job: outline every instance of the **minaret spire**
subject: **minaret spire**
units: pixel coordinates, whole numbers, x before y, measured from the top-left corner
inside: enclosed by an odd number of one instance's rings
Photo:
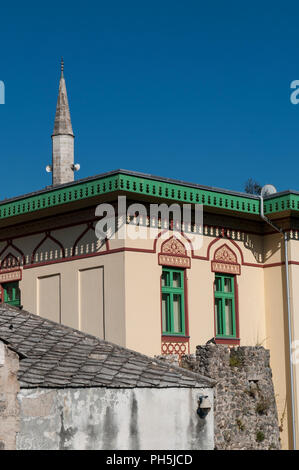
[[[71,182],[74,180],[74,171],[78,170],[80,165],[74,165],[74,137],[71,120],[64,73],[64,62],[62,57],[61,62],[61,72],[55,118],[54,125],[54,129],[52,137],[52,166],[47,166],[47,171],[52,171],[52,184],[55,185]]]
[[[61,74],[59,86],[59,90],[57,102],[55,119],[54,124],[54,128],[53,135],[70,135],[74,136],[72,128],[70,113],[65,80],[64,77],[64,63],[62,58],[61,61]]]

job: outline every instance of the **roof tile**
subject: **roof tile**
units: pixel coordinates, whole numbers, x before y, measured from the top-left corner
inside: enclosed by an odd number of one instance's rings
[[[0,309],[0,338],[4,339],[9,342],[11,346],[26,356],[20,363],[19,376],[21,387],[25,388],[48,387],[62,388],[73,387],[96,387],[123,388],[146,387],[164,388],[171,387],[210,387],[215,384],[211,379],[127,349],[73,329],[45,319],[30,313],[4,305]]]

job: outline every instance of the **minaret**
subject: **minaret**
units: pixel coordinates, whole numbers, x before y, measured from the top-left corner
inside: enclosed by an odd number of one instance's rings
[[[61,63],[61,73],[55,119],[54,125],[54,129],[52,137],[52,166],[49,166],[45,169],[49,172],[52,171],[52,184],[57,185],[67,183],[74,181],[74,171],[78,170],[80,166],[78,165],[74,165],[74,136],[72,127],[64,74],[64,63],[62,58]]]

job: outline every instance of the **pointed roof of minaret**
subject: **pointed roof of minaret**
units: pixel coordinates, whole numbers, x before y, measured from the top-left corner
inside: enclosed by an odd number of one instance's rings
[[[64,76],[64,63],[62,58],[61,60],[61,74],[59,86],[59,90],[55,118],[53,135],[74,135],[72,127],[69,107],[67,94],[65,81]]]

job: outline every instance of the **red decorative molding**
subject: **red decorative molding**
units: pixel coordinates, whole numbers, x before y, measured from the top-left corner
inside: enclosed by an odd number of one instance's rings
[[[34,261],[35,255],[37,251],[47,239],[50,239],[59,246],[62,251],[62,258],[66,257],[65,256],[65,251],[63,246],[62,243],[52,236],[50,232],[46,232],[45,236],[44,237],[38,244],[33,251],[31,257],[31,264],[34,264]]]
[[[238,338],[215,338],[215,343],[218,344],[230,345],[233,346],[240,345],[240,339]]]
[[[67,262],[92,257],[99,256],[116,253],[126,251],[132,251],[132,250],[124,248],[119,248],[121,249],[110,250],[86,254],[67,257],[62,258],[48,261],[37,262],[30,264],[25,265],[23,269],[28,269],[35,268],[40,266],[44,266],[53,264]]]
[[[220,261],[237,264],[237,258],[234,252],[229,248],[227,244],[223,244],[222,246],[215,251],[214,256],[214,260],[216,261]]]
[[[9,252],[0,263],[1,264],[1,268],[9,268],[20,265],[20,261],[18,259],[13,253]]]
[[[159,254],[159,265],[169,266],[173,267],[184,268],[189,268],[191,267],[191,263],[190,258],[181,257],[177,256],[171,256],[167,255]]]
[[[161,251],[162,253],[175,255],[182,256],[186,256],[186,250],[184,244],[180,241],[174,236],[173,236],[168,239],[169,240],[164,241],[161,247]]]
[[[22,278],[22,270],[19,268],[13,268],[11,269],[1,269],[0,272],[0,283],[4,283],[21,280]]]
[[[224,244],[216,250],[214,254],[214,258],[211,263],[211,271],[216,272],[227,273],[241,275],[241,266],[237,261],[237,257],[233,251],[229,248],[227,244]]]
[[[207,256],[204,258],[208,260],[210,259],[210,251],[213,245],[219,241],[219,240],[223,240],[223,238],[219,237],[210,242],[210,243],[207,250]],[[239,251],[241,259],[241,263],[242,265],[244,264],[244,260],[242,251],[238,245],[234,240],[230,239],[227,241],[232,244]],[[225,244],[227,247],[229,246],[225,243]],[[217,249],[216,251],[218,251]]]
[[[159,253],[158,258],[159,265],[186,268],[191,268],[191,260],[189,256],[187,256],[186,249],[183,243],[174,236],[172,236],[162,244],[161,248],[161,252]]]
[[[106,251],[92,253],[81,255],[77,255],[70,257],[54,260],[43,262],[28,264],[24,266],[24,269],[33,268],[39,266],[44,266],[50,264],[58,263],[96,256],[112,254],[116,253],[125,252],[146,253],[151,254],[155,253],[155,249],[148,249],[125,247],[110,249],[109,240],[106,240]],[[286,263],[282,262],[279,262],[271,264],[262,264],[248,263],[244,262],[242,265],[250,267],[262,268],[262,269],[274,267],[278,266],[282,266]],[[192,258],[207,261],[210,259],[206,257],[192,256]],[[299,262],[290,260],[289,264],[299,265]]]
[[[211,264],[211,268],[213,272],[218,272],[231,274],[235,274],[240,275],[241,273],[241,268],[239,264],[237,264],[221,262],[212,261]]]
[[[110,250],[109,241],[106,241],[106,245],[107,253],[114,253],[118,251],[127,251],[149,253],[156,253],[158,240],[169,229],[162,229],[157,235],[154,241],[152,249],[143,249],[129,248]],[[208,246],[207,250],[207,254],[203,256],[195,255],[192,243],[185,233],[181,232],[182,237],[184,238],[189,245],[191,257],[190,262],[192,258],[206,261],[210,261],[210,251],[213,245],[220,240],[224,240],[222,236],[218,237],[212,240]],[[232,239],[228,237],[228,242],[236,247],[241,257],[241,265],[260,268],[265,268],[279,265],[279,263],[275,263],[267,265],[260,263],[251,263],[245,262],[242,251],[236,242]],[[95,219],[86,220],[79,223],[66,224],[61,226],[56,227],[51,231],[79,225],[92,224],[94,220],[98,220],[96,217]],[[9,244],[21,254],[23,260],[23,264],[25,264],[25,257],[21,250],[11,243],[9,239],[7,245],[0,254],[0,257],[9,245]],[[45,233],[44,231],[40,230],[27,235],[21,234],[14,237],[16,239],[25,236],[29,236],[40,233]],[[47,262],[27,264],[31,267],[43,264],[41,265],[53,264],[52,260]],[[77,238],[81,238],[87,230],[87,228],[85,228],[83,233]],[[54,262],[61,262],[65,260],[61,258],[59,260],[55,260]],[[67,259],[77,259],[77,255]],[[74,245],[76,246],[79,240],[77,239]],[[98,253],[94,253],[93,256],[97,256]],[[290,263],[296,264],[296,261]],[[59,244],[58,240],[54,241]],[[35,252],[37,251],[38,247],[36,247]],[[283,261],[280,265],[284,265]],[[31,260],[32,262],[32,255]]]
[[[175,354],[179,356],[179,360],[181,360],[182,355],[189,354],[190,352],[189,337],[180,337],[166,336],[162,336],[162,338],[161,351],[162,355],[170,355]]]
[[[79,242],[89,230],[93,230],[94,232],[93,222],[88,222],[87,226],[84,230],[77,238],[73,246],[72,252],[74,255],[77,246]]]
[[[23,252],[17,247],[13,244],[11,239],[8,239],[7,241],[7,245],[4,247],[0,253],[0,259],[1,257],[8,247],[12,248],[17,252],[19,253],[22,259],[22,264],[25,264],[25,257]],[[7,258],[7,256],[11,253],[8,253],[6,257],[3,259]],[[17,259],[14,255],[11,256],[13,256]]]
[[[192,245],[186,234],[182,232],[182,236],[190,243],[191,251],[191,258],[208,261],[210,258],[210,250],[214,243],[224,238],[234,245],[239,252],[241,257],[241,265],[250,267],[263,268],[273,267],[280,264],[276,263],[266,265],[262,263],[253,263],[245,262],[242,251],[234,239],[231,237],[230,232],[239,232],[249,234],[255,234],[261,236],[267,236],[277,232],[274,231],[263,234],[258,231],[249,231],[244,229],[226,228],[214,225],[206,224],[205,227],[217,230],[219,235],[204,234],[203,236],[216,237],[210,243],[208,247],[207,254],[204,256],[195,255]],[[36,229],[29,233],[23,228],[27,225],[24,222],[16,224],[10,225],[8,229],[13,229],[13,240],[25,237],[29,237],[36,234],[45,233],[45,229]],[[98,221],[97,217],[86,216],[79,222],[73,222],[61,224],[55,224],[55,220],[48,229],[52,232],[54,231]],[[154,241],[153,248],[144,250],[140,249],[135,251],[142,251],[145,253],[156,253],[156,246],[159,238],[167,229],[165,230],[161,230]],[[39,225],[52,219],[53,219],[53,216],[39,218]],[[62,216],[66,218],[73,215],[73,211],[66,211]],[[21,255],[23,259],[23,264],[25,264],[25,258],[21,250],[14,246],[14,247]],[[288,217],[278,219],[279,221],[288,220]],[[0,241],[6,241],[7,237],[0,238]],[[78,212],[79,215],[87,209],[83,209]],[[295,264],[298,262],[294,261],[289,264]],[[290,232],[290,229],[286,229],[285,232]],[[134,251],[133,247],[130,251]],[[280,265],[284,265],[283,261]],[[109,248],[107,244],[107,251]]]

